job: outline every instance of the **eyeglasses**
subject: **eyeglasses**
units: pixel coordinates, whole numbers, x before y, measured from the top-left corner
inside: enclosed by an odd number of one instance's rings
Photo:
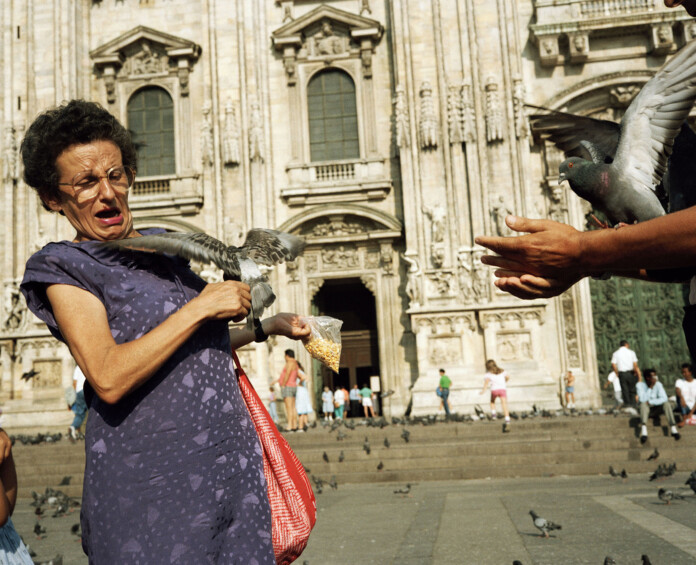
[[[83,171],[75,175],[71,183],[57,183],[60,185],[73,187],[74,193],[74,197],[78,203],[83,203],[93,199],[99,194],[99,188],[101,179],[106,179],[111,188],[116,192],[123,194],[127,193],[133,184],[135,177],[135,171],[129,167],[123,166],[110,168],[104,175],[99,175],[95,174],[91,171]]]

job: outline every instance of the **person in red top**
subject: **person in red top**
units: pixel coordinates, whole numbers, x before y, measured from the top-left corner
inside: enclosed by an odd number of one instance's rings
[[[287,420],[287,431],[297,431],[298,427],[298,417],[295,403],[297,388],[297,383],[299,366],[295,358],[295,354],[293,350],[289,349],[284,352],[285,358],[285,364],[279,378],[274,381],[271,384],[279,383],[281,387],[281,393],[285,407]]]

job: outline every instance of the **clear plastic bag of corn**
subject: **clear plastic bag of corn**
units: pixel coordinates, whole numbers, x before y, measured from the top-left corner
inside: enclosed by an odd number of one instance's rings
[[[343,323],[341,320],[327,316],[310,316],[302,319],[311,326],[311,333],[307,338],[303,339],[303,344],[310,355],[338,374],[339,371],[341,348],[341,337],[340,330]]]

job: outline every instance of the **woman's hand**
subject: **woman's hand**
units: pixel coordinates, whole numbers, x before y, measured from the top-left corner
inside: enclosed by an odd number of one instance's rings
[[[188,304],[200,309],[204,319],[221,320],[231,320],[238,323],[248,316],[251,303],[250,285],[237,281],[224,281],[217,283],[209,283],[198,296]]]
[[[294,340],[298,340],[310,335],[311,331],[310,325],[297,314],[284,312],[263,320],[263,327],[265,332],[269,335],[281,335]]]
[[[560,295],[580,280],[582,277],[578,275],[569,277],[565,279],[559,279],[547,277],[541,277],[525,273],[503,269],[498,269],[493,273],[498,278],[493,282],[498,288],[512,295],[522,299],[550,298]]]

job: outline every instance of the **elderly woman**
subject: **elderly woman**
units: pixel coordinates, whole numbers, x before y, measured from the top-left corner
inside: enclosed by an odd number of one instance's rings
[[[21,289],[31,310],[67,345],[87,379],[86,392],[89,409],[86,438],[86,463],[82,512],[83,547],[91,563],[275,563],[271,539],[271,520],[259,440],[238,388],[230,349],[250,343],[256,336],[249,330],[228,331],[228,320],[241,321],[250,308],[249,286],[235,281],[208,284],[193,273],[185,261],[172,257],[104,249],[100,242],[141,236],[134,228],[127,197],[136,172],[136,151],[125,128],[101,106],[78,99],[38,116],[27,131],[22,147],[25,182],[36,190],[45,207],[66,217],[76,232],[73,240],[48,244],[29,259]],[[294,314],[280,314],[262,321],[262,332],[298,339],[309,334],[309,328]]]

